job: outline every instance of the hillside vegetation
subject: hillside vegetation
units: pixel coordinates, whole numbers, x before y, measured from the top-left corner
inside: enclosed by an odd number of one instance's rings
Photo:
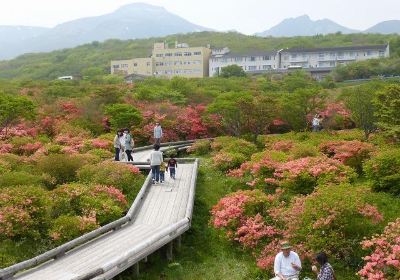
[[[0,78],[44,79],[53,79],[59,76],[68,75],[77,75],[90,76],[94,73],[107,74],[110,70],[110,60],[125,59],[149,56],[154,42],[162,41],[175,42],[173,41],[185,42],[192,46],[205,46],[210,43],[213,47],[223,47],[227,46],[234,52],[243,53],[253,51],[268,51],[291,47],[321,47],[378,44],[391,43],[391,56],[396,57],[400,55],[400,36],[396,35],[364,34],[352,34],[348,35],[340,34],[320,35],[309,37],[275,38],[271,37],[265,38],[245,35],[233,32],[224,33],[216,32],[198,32],[200,33],[178,34],[165,37],[122,41],[118,40],[109,40],[103,43],[95,42],[74,48],[55,51],[48,53],[28,54],[22,55],[13,60],[0,62]]]

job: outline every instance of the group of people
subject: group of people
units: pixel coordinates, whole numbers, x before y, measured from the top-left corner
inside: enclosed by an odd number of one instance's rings
[[[302,268],[300,259],[297,253],[291,250],[292,248],[289,242],[283,241],[281,244],[281,252],[276,255],[274,262],[274,270],[275,276],[272,280],[299,280],[299,275]],[[315,265],[312,266],[312,270],[317,276],[317,280],[336,280],[333,268],[328,262],[328,258],[325,252],[321,252],[316,255],[314,260],[315,264],[318,264],[320,268]]]
[[[132,153],[134,145],[134,141],[132,136],[130,133],[129,129],[125,128],[126,129],[122,129],[118,130],[114,138],[113,144],[115,149],[115,161],[119,161],[124,158],[126,153],[126,160],[129,161],[133,161]]]
[[[152,151],[148,160],[150,163],[151,170],[152,174],[152,180],[153,184],[162,183],[165,181],[165,172],[169,172],[171,178],[175,180],[176,168],[178,167],[176,159],[172,157],[166,162],[164,161],[163,154],[160,150],[160,145],[156,143],[155,145],[154,143],[154,150]]]
[[[176,169],[178,165],[176,159],[172,157],[168,160],[169,161],[164,163],[163,154],[160,150],[161,139],[163,136],[163,132],[160,123],[156,122],[153,130],[154,146],[154,150],[152,151],[148,160],[150,163],[152,174],[152,179],[153,183],[163,183],[165,180],[165,172],[169,172],[171,178],[175,180]],[[114,160],[117,161],[125,160],[129,162],[132,161],[133,163],[133,159],[132,152],[133,154],[134,141],[132,136],[128,128],[118,130],[114,138],[113,142],[115,150],[115,156]]]
[[[323,119],[321,115],[317,114],[316,114],[312,120],[312,131],[315,132],[321,131],[323,127],[322,128],[322,123]]]
[[[115,151],[115,156],[114,161],[120,161],[124,159],[129,162],[134,160],[132,156],[134,144],[134,140],[128,128],[124,128],[126,129],[121,129],[117,131],[116,135],[115,135],[113,143]],[[160,123],[156,121],[153,131],[153,135],[155,143],[156,144],[160,145],[162,136],[163,136],[163,132]]]

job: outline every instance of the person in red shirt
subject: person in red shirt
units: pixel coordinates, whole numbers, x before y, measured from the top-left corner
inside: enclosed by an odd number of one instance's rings
[[[172,157],[171,157],[168,162],[167,165],[168,165],[167,167],[167,171],[169,171],[171,179],[175,179],[176,170],[177,166],[177,160]]]

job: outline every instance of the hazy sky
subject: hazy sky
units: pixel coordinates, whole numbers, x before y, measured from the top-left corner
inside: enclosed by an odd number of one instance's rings
[[[382,0],[378,1],[356,0],[323,0],[319,1],[313,0],[199,0],[144,0],[140,1],[130,0],[0,0],[0,25],[27,25],[51,27],[63,22],[83,17],[100,15],[111,12],[124,4],[136,2],[142,2],[162,6],[168,10],[196,24],[220,30],[230,30],[234,29],[242,33],[251,34],[265,30],[278,23],[285,18],[308,14],[313,20],[325,18],[329,18],[346,27],[358,29],[365,29],[381,21],[393,19],[400,19],[400,0]]]

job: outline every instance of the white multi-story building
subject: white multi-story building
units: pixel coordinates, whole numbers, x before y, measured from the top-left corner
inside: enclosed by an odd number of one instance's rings
[[[257,73],[269,71],[273,70],[278,68],[278,57],[279,57],[277,52],[256,52],[245,54],[237,54],[231,53],[227,47],[222,49],[216,49],[212,51],[212,55],[210,59],[209,66],[209,70],[210,76],[218,76],[222,68],[233,64],[238,65],[246,72],[251,73]]]
[[[306,69],[309,68],[333,68],[339,65],[342,65],[357,61],[367,60],[367,59],[388,57],[390,56],[389,45],[374,45],[372,46],[354,46],[342,47],[320,48],[313,48],[303,49],[299,48],[285,49],[280,52],[280,68],[283,69],[299,66]]]
[[[390,57],[389,44],[384,45],[358,46],[319,48],[299,48],[283,49],[278,51],[264,52],[259,52],[244,54],[234,54],[227,48],[213,50],[209,64],[209,70],[210,76],[218,75],[223,67],[234,64],[242,67],[245,72],[252,73],[259,73],[271,71],[275,72],[284,72],[291,69],[303,69],[310,72],[315,78],[320,78],[333,70],[336,66],[369,59]]]

